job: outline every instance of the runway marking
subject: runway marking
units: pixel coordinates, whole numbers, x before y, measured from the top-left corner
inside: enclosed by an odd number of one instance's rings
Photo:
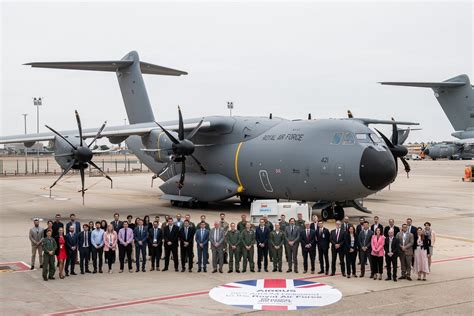
[[[209,289],[204,291],[201,291],[184,293],[172,295],[153,297],[145,299],[135,300],[118,303],[109,304],[96,306],[92,307],[80,308],[46,314],[43,315],[47,316],[59,316],[72,315],[82,313],[88,313],[93,312],[113,309],[121,307],[125,307],[158,302],[197,296],[203,295],[207,295],[209,293]],[[470,255],[468,256],[464,256],[448,258],[446,259],[434,260],[431,264],[436,264],[450,262],[472,259],[474,259],[474,255]],[[317,279],[322,278],[327,278],[331,276],[327,275],[319,275],[317,276],[312,276],[297,278],[299,280]],[[335,276],[341,275],[341,273],[336,273]]]

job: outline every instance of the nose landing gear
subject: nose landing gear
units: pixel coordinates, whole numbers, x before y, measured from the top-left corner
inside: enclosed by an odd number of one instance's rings
[[[343,219],[345,214],[343,206],[337,205],[333,206],[335,207],[331,206],[327,207],[321,210],[321,216],[322,220],[326,221],[333,218],[336,220],[341,220]]]

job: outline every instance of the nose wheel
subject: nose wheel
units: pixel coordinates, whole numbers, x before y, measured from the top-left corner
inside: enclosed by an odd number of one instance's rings
[[[337,220],[342,220],[344,218],[345,214],[343,207],[339,205],[335,205],[333,213],[334,213],[334,219]]]

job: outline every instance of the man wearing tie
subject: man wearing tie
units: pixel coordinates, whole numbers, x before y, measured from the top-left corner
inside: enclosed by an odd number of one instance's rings
[[[146,257],[147,239],[148,235],[147,228],[144,227],[142,219],[138,219],[138,226],[135,228],[134,235],[136,254],[136,272],[140,272],[140,255],[141,253],[142,261],[142,272],[146,272],[145,266],[146,264]]]
[[[118,235],[119,230],[123,227],[123,222],[119,220],[119,213],[115,213],[114,215],[114,219],[111,223],[113,226],[114,230]]]
[[[76,275],[75,271],[74,271],[76,260],[77,249],[78,243],[78,236],[73,225],[70,225],[68,234],[66,236],[66,245],[67,257],[66,261],[65,272],[66,276],[69,276],[69,271],[71,271],[71,275]]]
[[[330,237],[330,233],[328,229],[324,227],[324,223],[323,220],[318,220],[318,228],[316,231],[316,239],[317,243],[319,260],[320,264],[320,271],[317,273],[320,274],[325,273],[327,276],[329,273],[329,256],[328,251],[329,253]]]
[[[194,247],[194,239],[195,229],[190,226],[190,221],[185,219],[183,225],[183,226],[180,230],[180,237],[179,235],[180,242],[181,262],[182,268],[181,272],[185,272],[186,268],[186,262],[188,262],[188,272],[192,272],[194,252],[193,253]]]
[[[358,236],[359,246],[360,246],[359,251],[359,255],[361,263],[361,269],[360,267],[361,272],[360,277],[364,277],[365,273],[365,267],[368,260],[371,267],[371,240],[374,233],[370,228],[369,230],[369,225],[368,221],[364,221],[362,229]],[[371,272],[371,278],[373,278],[373,274]]]
[[[119,273],[123,273],[125,260],[125,256],[127,256],[128,267],[130,274],[132,271],[132,247],[133,249],[132,243],[134,240],[134,232],[129,226],[128,221],[123,222],[123,227],[119,230],[118,237],[119,256],[120,268]],[[153,260],[152,263],[153,266]]]
[[[399,241],[394,235],[394,230],[391,228],[388,232],[388,236],[385,240],[384,246],[386,265],[387,272],[387,276],[386,281],[392,280],[393,276],[393,281],[397,282],[397,266],[398,256],[400,249],[399,245]],[[391,271],[393,267],[393,272]]]
[[[223,273],[224,253],[223,254],[224,244],[224,236],[225,238],[224,230],[220,226],[220,222],[215,220],[213,227],[210,232],[210,239],[212,255],[212,259],[213,271],[212,273],[216,273],[219,264],[219,273]]]
[[[311,273],[315,273],[315,245],[316,247],[315,231],[310,229],[310,223],[306,221],[305,225],[305,229],[301,231],[300,237],[300,241],[302,250],[303,258],[303,265],[304,269],[303,273],[307,273],[308,269],[308,256],[309,256],[311,267]]]
[[[160,266],[160,261],[162,253],[162,231],[159,227],[159,223],[156,219],[153,223],[153,227],[149,229],[148,234],[148,242],[150,246],[151,267],[151,271],[156,271],[160,271],[159,264]]]
[[[164,233],[163,236],[165,252],[165,267],[162,271],[167,271],[169,266],[170,256],[172,253],[174,263],[175,271],[178,272],[178,246],[179,230],[178,226],[174,225],[172,217],[167,220],[168,224],[163,230]]]
[[[399,241],[400,252],[399,252],[401,267],[401,277],[398,279],[406,279],[410,281],[412,280],[410,274],[411,274],[411,270],[413,255],[413,249],[414,239],[413,234],[408,231],[408,227],[407,223],[402,225],[402,230],[398,233],[396,237]]]
[[[338,255],[339,257],[340,266],[343,277],[346,277],[345,270],[345,259],[344,261],[345,254],[344,243],[345,237],[345,233],[341,226],[341,222],[336,220],[336,229],[332,230],[330,235],[331,249],[332,256],[331,271],[331,276],[334,276],[336,271],[336,262]]]
[[[78,241],[80,260],[80,268],[81,274],[88,273],[92,273],[89,269],[89,263],[91,247],[91,233],[89,230],[89,225],[84,223],[83,227],[83,231],[79,234]]]
[[[291,218],[285,232],[286,237],[288,265],[287,273],[291,272],[294,265],[294,272],[298,274],[298,264],[297,259],[299,242],[300,236],[300,232],[298,226],[295,225],[295,219]],[[304,220],[301,219],[301,225],[304,225]]]
[[[195,235],[195,239],[197,244],[198,266],[198,272],[202,271],[207,272],[206,267],[208,249],[209,237],[209,232],[205,227],[205,222],[200,222],[200,227],[198,231],[197,231]]]
[[[266,227],[264,218],[262,218],[259,223],[259,227],[256,230],[255,239],[256,237],[257,251],[257,260],[258,272],[261,272],[262,260],[264,261],[264,271],[268,273],[268,245],[270,229]]]
[[[41,268],[43,268],[43,253],[42,244],[44,233],[44,229],[40,227],[39,226],[39,219],[35,217],[34,222],[34,226],[30,229],[29,234],[29,238],[31,245],[31,251],[32,255],[31,260],[31,268],[29,269],[33,270],[34,268],[35,263],[36,259],[36,253],[38,252],[40,267]]]

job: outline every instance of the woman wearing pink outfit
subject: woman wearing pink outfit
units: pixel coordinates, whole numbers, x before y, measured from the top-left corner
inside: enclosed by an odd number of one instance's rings
[[[422,281],[426,281],[426,276],[429,272],[429,263],[428,258],[430,243],[430,239],[426,237],[421,227],[418,227],[417,232],[417,236],[415,244],[414,257],[414,272],[418,274],[418,280],[421,280],[422,275],[423,277]]]
[[[385,238],[382,234],[381,229],[377,226],[375,233],[372,237],[371,241],[371,245],[372,251],[371,250],[372,260],[372,273],[374,276],[374,280],[378,279],[382,281],[383,268],[384,246]]]

